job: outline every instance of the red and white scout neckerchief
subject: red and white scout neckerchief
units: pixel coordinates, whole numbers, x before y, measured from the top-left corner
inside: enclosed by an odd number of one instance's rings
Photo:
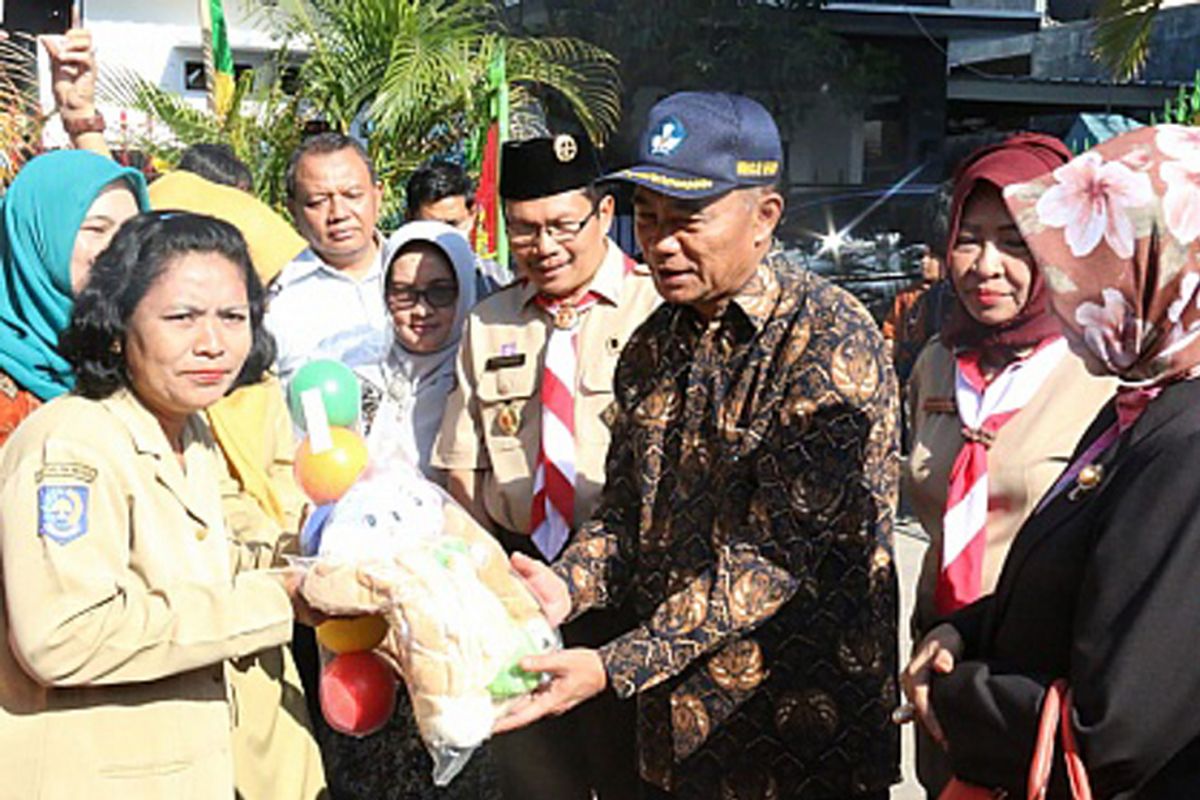
[[[548,338],[541,390],[542,416],[542,435],[534,481],[530,529],[534,543],[548,561],[552,561],[565,546],[573,525],[575,490],[575,430],[574,401],[577,384],[578,330],[585,312],[599,300],[599,295],[590,291],[573,305],[540,295],[534,299],[550,316],[553,326]],[[635,262],[624,254],[624,276],[634,270]]]
[[[981,595],[989,501],[987,453],[997,431],[1032,399],[1068,351],[1068,344],[1057,336],[1026,358],[1010,364],[989,383],[984,380],[979,364],[980,352],[972,351],[956,357],[955,401],[965,441],[952,466],[943,521],[943,542],[935,594],[935,608],[939,614],[949,613],[974,601]]]
[[[583,314],[597,302],[599,295],[589,292],[575,304],[565,303],[539,295],[535,300],[551,317],[553,326],[548,339],[541,386],[542,422],[541,440],[534,482],[534,492],[531,513],[531,535],[538,549],[548,561],[552,561],[564,547],[573,525],[575,490],[575,430],[574,403],[577,381],[578,331]]]

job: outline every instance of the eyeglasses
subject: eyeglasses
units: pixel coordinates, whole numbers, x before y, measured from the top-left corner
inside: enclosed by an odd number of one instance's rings
[[[522,248],[532,246],[538,242],[543,231],[554,241],[561,244],[574,240],[597,214],[601,203],[596,202],[587,216],[575,221],[562,220],[543,226],[531,225],[520,223],[508,223],[508,230],[509,241],[513,246]]]
[[[430,308],[437,309],[449,307],[456,303],[458,296],[458,288],[454,285],[443,283],[435,283],[421,289],[409,284],[393,284],[388,286],[385,295],[387,306],[393,310],[407,310],[416,306],[419,302]]]

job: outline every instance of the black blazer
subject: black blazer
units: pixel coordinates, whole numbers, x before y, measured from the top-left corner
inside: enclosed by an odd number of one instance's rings
[[[948,620],[962,633],[968,651],[952,673],[932,680],[932,704],[950,743],[949,754],[956,775],[975,783],[1006,788],[1015,797],[1022,797],[1044,688],[1057,677],[1066,677],[1075,693],[1075,730],[1096,798],[1200,798],[1200,379],[1170,385],[1099,460],[1104,470],[1100,483],[1089,491],[1066,489],[1024,524],[1009,552],[994,594],[958,612]],[[1116,419],[1110,402],[1083,437],[1080,451]],[[1070,796],[1059,760],[1050,796]]]

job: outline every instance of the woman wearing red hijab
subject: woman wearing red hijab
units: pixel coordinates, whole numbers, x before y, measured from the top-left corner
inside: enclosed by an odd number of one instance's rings
[[[938,619],[990,593],[1018,529],[1059,474],[1090,420],[1115,390],[1114,381],[1090,376],[1079,359],[1072,357],[1057,320],[1050,311],[1046,284],[1001,196],[1004,188],[1049,172],[1069,161],[1072,155],[1058,139],[1036,134],[1019,134],[971,154],[955,173],[946,265],[957,298],[942,334],[931,341],[917,361],[909,389],[913,444],[904,475],[909,501],[931,540],[919,578],[912,628],[917,639]],[[941,751],[926,738],[919,745],[918,773],[927,790],[935,794],[948,777]]]
[[[1200,797],[1200,678],[1194,651],[1200,611],[1200,369],[1200,129],[1166,125],[1124,133],[1032,182],[1009,188],[1004,196],[1046,278],[1053,306],[1071,346],[1092,373],[1118,378],[1119,390],[1086,431],[1062,474],[1014,541],[993,594],[953,614],[918,646],[901,679],[922,723],[945,743],[955,774],[971,783],[1023,796],[1039,709],[1051,683],[1067,680],[1074,704],[1066,720],[1096,798],[1131,800]],[[1048,798],[1070,797],[1058,759]]]

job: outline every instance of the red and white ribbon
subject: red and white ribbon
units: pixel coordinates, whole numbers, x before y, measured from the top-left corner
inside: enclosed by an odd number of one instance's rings
[[[943,542],[934,604],[939,614],[949,613],[981,597],[989,505],[988,450],[997,431],[1028,404],[1068,352],[1065,339],[1055,338],[1026,358],[1011,363],[989,382],[984,379],[979,364],[979,353],[975,351],[957,356],[955,397],[958,414],[963,427],[964,443],[952,466],[943,524]]]
[[[567,315],[574,323],[568,327],[552,326],[547,345],[541,386],[542,434],[534,482],[534,493],[531,512],[531,535],[538,549],[548,561],[552,561],[565,546],[573,526],[575,493],[575,426],[574,405],[577,382],[578,334],[583,315],[596,303],[598,296],[590,291],[574,307],[574,314]],[[554,320],[561,317],[563,304],[539,298],[538,302]]]

